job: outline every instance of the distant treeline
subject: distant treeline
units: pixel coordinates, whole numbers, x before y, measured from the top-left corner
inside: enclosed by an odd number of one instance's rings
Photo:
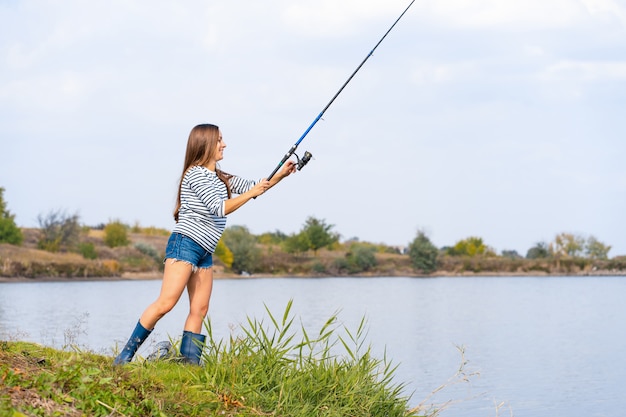
[[[277,231],[254,235],[244,226],[231,226],[226,229],[214,253],[220,273],[242,275],[258,274],[331,276],[344,275],[435,275],[474,273],[500,273],[541,274],[620,273],[626,270],[626,256],[608,258],[611,247],[592,236],[586,237],[569,233],[560,233],[550,242],[537,242],[524,256],[513,250],[504,250],[499,254],[479,237],[473,236],[458,241],[452,246],[437,248],[423,231],[418,231],[414,239],[404,248],[359,241],[355,238],[340,242],[340,234],[324,220],[309,216],[297,233],[287,234]],[[21,229],[15,225],[14,216],[7,209],[3,197],[4,188],[0,188],[0,276],[56,277],[117,276],[127,273],[148,272],[157,273],[161,270],[168,230],[127,224],[117,220],[94,226],[81,225],[79,215],[57,210],[38,217],[39,229]]]

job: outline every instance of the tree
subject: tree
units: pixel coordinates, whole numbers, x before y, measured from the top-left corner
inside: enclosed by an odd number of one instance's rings
[[[550,252],[548,249],[548,244],[545,242],[538,242],[534,244],[536,245],[526,251],[526,259],[535,259],[546,258],[550,257]]]
[[[413,241],[409,244],[408,252],[413,268],[427,274],[434,272],[437,268],[437,260],[439,251],[426,235],[423,231],[418,231],[417,235]]]
[[[23,240],[23,235],[20,228],[15,224],[14,215],[9,212],[3,195],[5,190],[3,187],[0,187],[0,243],[7,243],[15,245],[20,245]]]
[[[587,257],[598,260],[604,260],[608,259],[608,253],[611,249],[611,246],[603,244],[603,243],[597,240],[594,236],[590,236],[586,241],[585,250]]]
[[[80,235],[79,214],[68,215],[65,211],[59,210],[52,210],[46,215],[39,215],[38,220],[42,235],[38,243],[38,247],[47,251],[56,252],[64,248],[70,248],[77,245]]]
[[[556,258],[567,258],[578,257],[582,255],[585,244],[585,240],[583,237],[569,233],[561,233],[556,236],[554,241],[550,244],[549,249],[551,255]]]
[[[309,243],[309,249],[312,249],[316,255],[318,250],[324,247],[330,246],[338,242],[339,238],[339,234],[332,232],[333,225],[326,224],[325,220],[317,219],[313,217],[308,217],[303,228],[300,233],[305,236]]]
[[[261,254],[261,250],[257,247],[256,238],[245,226],[239,226],[235,225],[226,229],[222,236],[224,243],[232,253],[233,258],[232,265],[232,269],[237,273],[247,272],[251,273],[256,270]]]

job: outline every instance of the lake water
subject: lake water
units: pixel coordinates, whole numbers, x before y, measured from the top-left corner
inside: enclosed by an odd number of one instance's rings
[[[427,403],[454,401],[441,415],[451,417],[502,416],[532,417],[579,416],[623,416],[626,412],[626,397],[623,386],[626,379],[626,277],[465,277],[461,278],[401,278],[249,279],[216,280],[209,313],[217,339],[226,337],[249,317],[266,319],[265,304],[275,316],[281,317],[289,300],[293,300],[292,314],[311,332],[318,331],[330,316],[337,312],[340,320],[354,332],[362,318],[367,318],[367,341],[379,359],[385,354],[398,367],[394,381],[406,383],[412,406],[416,405],[455,374],[462,362],[461,347],[468,362],[464,369],[470,381],[449,384]],[[144,308],[157,297],[160,280],[131,281],[0,283],[0,339],[27,340],[61,348],[69,343],[111,356],[115,344],[124,344]],[[154,333],[138,353],[146,356],[157,341],[180,337],[186,313],[187,300],[184,294],[178,306],[158,323]]]

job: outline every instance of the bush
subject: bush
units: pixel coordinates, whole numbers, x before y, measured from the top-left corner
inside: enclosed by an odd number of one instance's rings
[[[128,238],[127,226],[119,221],[115,221],[107,224],[104,228],[104,241],[106,245],[112,248],[122,246],[127,246],[130,242]]]
[[[160,255],[155,247],[147,243],[143,242],[138,242],[133,246],[141,253],[150,257],[156,261],[159,262],[162,260]]]
[[[234,260],[234,257],[232,252],[220,238],[216,247],[214,255],[228,268],[231,268]]]
[[[288,253],[293,254],[303,253],[309,250],[310,244],[308,237],[303,233],[299,233],[290,236],[282,242],[282,247],[284,251]]]
[[[68,215],[65,211],[59,210],[54,210],[45,215],[39,215],[38,220],[41,231],[41,237],[38,243],[38,248],[52,252],[56,252],[62,249],[68,249],[76,246],[78,242],[81,230],[79,223],[79,218],[78,214]]]
[[[449,249],[447,254],[453,256],[468,256],[489,255],[491,251],[485,244],[482,238],[473,236],[459,241],[453,247]]]
[[[320,262],[314,262],[311,268],[312,271],[318,274],[326,274],[327,272],[326,268],[324,264]]]
[[[350,270],[350,265],[346,257],[342,257],[344,258],[336,258],[333,263],[334,266],[339,273],[345,272],[349,272]]]
[[[78,246],[78,250],[79,252],[84,258],[89,259],[95,259],[97,258],[97,254],[94,243],[89,242],[83,242],[85,243],[80,243]]]
[[[545,242],[538,242],[532,247],[527,251],[526,258],[529,259],[541,259],[548,258],[550,255],[549,251],[548,246]]]
[[[350,246],[350,251],[346,254],[346,258],[349,271],[352,273],[357,273],[366,271],[377,265],[375,254],[377,250],[376,247],[364,244],[354,244]]]

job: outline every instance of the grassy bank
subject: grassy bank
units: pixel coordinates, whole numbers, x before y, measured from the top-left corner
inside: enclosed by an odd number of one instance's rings
[[[112,365],[112,358],[80,351],[61,351],[23,342],[0,342],[0,415],[15,416],[201,416],[287,416],[291,417],[332,416],[433,416],[437,410],[410,409],[401,384],[393,381],[394,367],[386,361],[374,358],[363,340],[364,324],[352,332],[338,325],[334,316],[315,334],[308,334],[305,329],[294,329],[289,304],[281,318],[269,314],[269,324],[249,318],[241,336],[233,336],[227,341],[214,341],[210,331],[201,366],[184,365],[175,357],[153,361],[138,360],[119,368]]]

